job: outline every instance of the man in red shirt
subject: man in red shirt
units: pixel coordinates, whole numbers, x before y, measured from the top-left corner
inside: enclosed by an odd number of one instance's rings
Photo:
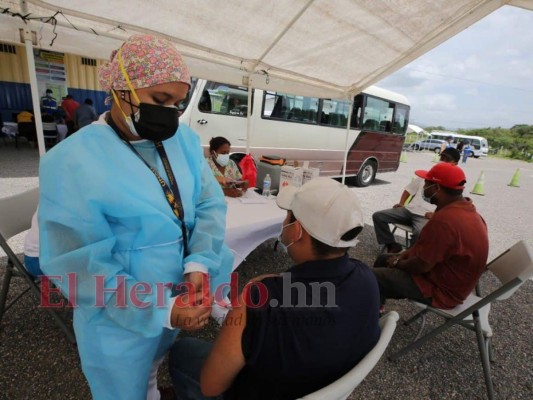
[[[378,281],[382,302],[387,298],[407,298],[440,308],[452,308],[462,303],[472,291],[485,268],[488,256],[488,234],[485,221],[477,212],[471,200],[462,196],[466,181],[464,171],[457,166],[445,163],[438,163],[430,171],[416,170],[415,174],[425,180],[423,195],[425,200],[437,206],[435,213],[422,230],[418,241],[412,247],[400,254],[384,254],[376,260],[374,271]]]
[[[68,130],[68,136],[74,132],[74,121],[75,113],[77,109],[80,105],[77,101],[74,100],[72,95],[68,94],[61,104],[61,106],[65,115],[65,120]]]

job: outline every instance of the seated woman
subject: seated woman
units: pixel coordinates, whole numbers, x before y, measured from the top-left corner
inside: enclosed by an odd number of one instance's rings
[[[225,137],[216,137],[211,139],[209,143],[210,147],[210,155],[207,159],[209,165],[215,177],[222,187],[224,194],[230,197],[241,197],[248,187],[248,181],[242,181],[242,175],[234,161],[229,158],[230,148],[231,144]]]

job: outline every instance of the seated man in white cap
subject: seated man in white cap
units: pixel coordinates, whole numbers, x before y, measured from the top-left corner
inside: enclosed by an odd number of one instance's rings
[[[425,200],[436,205],[435,213],[422,230],[418,241],[412,247],[400,254],[385,254],[378,257],[374,265],[374,272],[378,281],[382,303],[387,298],[401,299],[406,298],[437,307],[447,309],[455,307],[463,302],[473,290],[486,265],[489,246],[486,223],[476,210],[471,199],[462,196],[466,179],[463,170],[457,166],[446,163],[437,163],[430,171],[416,170],[415,174],[425,180],[423,195]]]
[[[175,343],[170,356],[171,375],[178,398],[204,398],[201,396],[220,396],[225,399],[264,399],[299,398],[331,383],[355,366],[377,343],[380,333],[378,322],[379,308],[379,294],[375,279],[370,269],[363,262],[348,258],[347,251],[357,243],[356,237],[364,226],[363,216],[356,194],[345,186],[329,178],[315,178],[299,188],[287,187],[277,197],[277,206],[288,211],[279,239],[296,265],[279,276],[258,277],[247,285],[238,300],[232,301],[233,308],[229,313],[214,344],[191,338],[184,338]]]

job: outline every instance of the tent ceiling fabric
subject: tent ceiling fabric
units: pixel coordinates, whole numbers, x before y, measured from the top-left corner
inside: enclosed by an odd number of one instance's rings
[[[320,97],[348,97],[400,68],[506,3],[501,0],[263,0],[222,1],[216,0],[116,0],[112,2],[108,0],[57,0],[39,1],[27,0],[26,4],[31,17],[40,16],[50,17],[60,10],[64,13],[57,15],[56,38],[53,47],[48,46],[53,36],[51,25],[32,21],[32,30],[36,30],[41,38],[42,48],[107,59],[111,51],[132,34],[142,32],[159,33],[176,42],[195,76],[236,84],[244,84],[243,77],[250,77],[249,85],[260,88]],[[22,19],[0,14],[0,39],[19,43],[18,27],[24,26]],[[19,1],[0,1],[0,6],[21,13]],[[532,1],[514,0],[517,6],[526,8]]]

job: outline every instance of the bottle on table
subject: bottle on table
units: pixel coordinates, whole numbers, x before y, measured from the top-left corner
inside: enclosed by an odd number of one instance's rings
[[[269,197],[270,193],[271,183],[271,178],[269,174],[266,174],[266,175],[263,181],[263,186],[262,195],[266,197]]]

